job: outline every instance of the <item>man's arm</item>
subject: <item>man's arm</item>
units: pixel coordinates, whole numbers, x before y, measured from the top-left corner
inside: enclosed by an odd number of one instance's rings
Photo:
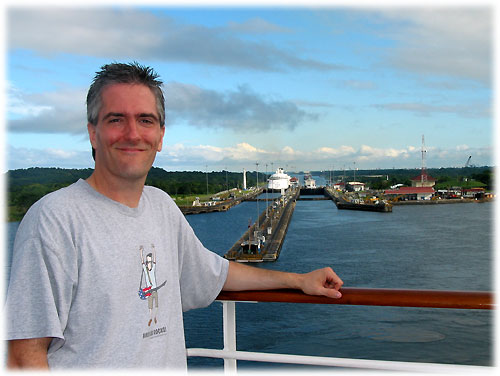
[[[234,262],[229,262],[229,268],[228,275],[222,290],[229,291],[256,290],[264,290],[285,288],[298,289],[309,295],[322,295],[334,298],[339,298],[342,296],[339,290],[344,283],[330,267],[320,269],[304,274],[291,273],[262,269],[241,264]]]
[[[22,368],[37,369],[48,369],[47,352],[49,346],[52,338],[34,338],[32,339],[26,339],[12,340],[8,341],[8,350],[7,367],[10,369]]]

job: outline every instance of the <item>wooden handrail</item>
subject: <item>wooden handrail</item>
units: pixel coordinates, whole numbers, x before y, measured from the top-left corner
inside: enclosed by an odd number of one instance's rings
[[[248,291],[230,292],[225,290],[218,295],[217,300],[228,301],[284,302],[294,303],[332,304],[355,305],[382,306],[415,307],[469,309],[494,309],[494,296],[493,292],[477,291],[453,291],[419,290],[382,289],[366,288],[341,288],[342,298],[336,299],[320,296],[307,295],[297,290],[282,289],[282,290]]]

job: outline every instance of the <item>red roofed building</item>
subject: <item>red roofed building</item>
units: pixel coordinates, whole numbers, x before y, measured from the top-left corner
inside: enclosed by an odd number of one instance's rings
[[[398,197],[399,200],[430,200],[435,192],[434,188],[430,187],[401,187],[394,190],[386,190],[384,193],[385,196],[389,196]]]
[[[343,182],[338,182],[333,185],[333,188],[339,190],[345,190],[345,183]]]
[[[412,185],[412,187],[432,187],[436,184],[436,179],[427,174],[426,170],[424,169],[423,169],[420,175],[417,176],[411,179]]]

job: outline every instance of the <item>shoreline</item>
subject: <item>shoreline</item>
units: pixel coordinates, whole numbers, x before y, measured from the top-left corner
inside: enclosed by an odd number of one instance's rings
[[[445,204],[449,204],[472,203],[486,203],[493,202],[493,199],[479,199],[481,200],[470,198],[471,199],[465,198],[467,199],[450,199],[428,200],[412,200],[392,202],[390,204],[394,206],[403,205],[424,205]]]

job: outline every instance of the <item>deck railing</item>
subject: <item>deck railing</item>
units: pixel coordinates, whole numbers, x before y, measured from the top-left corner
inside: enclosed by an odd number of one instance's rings
[[[235,302],[272,302],[357,305],[376,306],[416,307],[437,308],[470,309],[490,310],[495,308],[493,292],[465,291],[407,290],[386,289],[344,288],[341,291],[343,295],[341,299],[333,299],[325,297],[308,295],[296,290],[277,290],[233,292],[222,292],[217,298],[223,305],[224,350],[195,348],[189,348],[186,353],[190,357],[207,357],[224,359],[224,369],[227,374],[235,374],[237,369],[237,360],[280,363],[380,370],[434,372],[464,372],[473,374],[492,372],[493,367],[471,366],[428,363],[384,361],[372,360],[309,356],[277,354],[240,351],[236,350],[236,325]]]

